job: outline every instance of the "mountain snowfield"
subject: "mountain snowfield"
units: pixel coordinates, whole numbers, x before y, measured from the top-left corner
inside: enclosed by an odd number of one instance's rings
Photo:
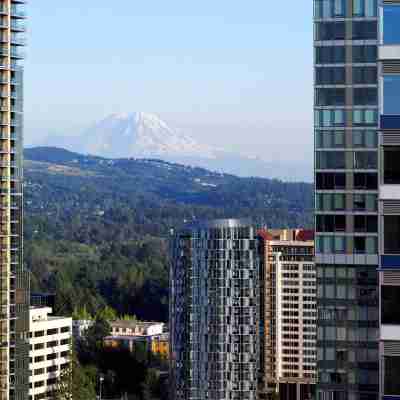
[[[87,153],[112,158],[127,158],[131,157],[140,158],[158,158],[179,156],[180,157],[193,157],[216,158],[215,150],[209,146],[198,143],[191,137],[171,128],[155,114],[140,112],[136,112],[128,114],[113,114],[107,117],[90,128],[81,136],[82,146],[82,150]]]
[[[274,162],[269,162],[266,147],[266,159],[225,151],[219,148],[200,143],[190,136],[170,126],[155,114],[143,112],[112,114],[103,119],[76,136],[50,136],[39,144],[43,146],[55,146],[83,154],[89,154],[109,158],[154,158],[172,162],[201,167],[242,176],[256,176],[282,179],[291,181],[300,180],[310,181],[312,171],[305,160],[304,165]]]

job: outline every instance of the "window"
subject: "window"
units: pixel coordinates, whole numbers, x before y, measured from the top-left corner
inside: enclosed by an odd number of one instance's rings
[[[377,39],[377,21],[353,21],[352,26],[352,36],[353,40],[372,40]],[[328,40],[330,39],[325,39]]]
[[[353,83],[356,84],[376,84],[377,82],[377,67],[368,66],[358,67],[358,66],[353,68]]]
[[[322,172],[316,174],[316,186],[317,190],[327,190],[340,189],[344,189],[346,185],[346,174],[344,173],[322,173]]]
[[[400,325],[400,311],[398,306],[400,299],[400,287],[396,286],[381,286],[381,323],[384,324],[396,325]]]
[[[360,254],[376,254],[377,252],[377,239],[378,238],[374,237],[355,236],[354,239],[354,252]]]
[[[353,103],[355,106],[359,106],[376,105],[378,100],[377,93],[377,89],[375,88],[354,88],[353,93]]]
[[[376,125],[377,123],[377,110],[371,110],[359,109],[353,111],[353,125],[358,126],[369,126]]]
[[[39,350],[44,348],[44,343],[37,343],[39,344],[35,344],[34,347],[35,350]]]
[[[398,395],[400,392],[400,382],[399,378],[400,374],[400,357],[392,356],[385,356],[384,359],[384,395]]]
[[[40,362],[44,361],[44,356],[36,356],[34,359],[35,364],[36,362]]]
[[[363,152],[354,152],[354,168],[357,169],[377,169],[377,153],[373,151],[365,151]]]
[[[336,40],[345,40],[345,22],[316,22],[315,25],[315,41]],[[367,28],[363,28],[362,32],[366,35]]]
[[[363,45],[356,45],[358,46],[353,46],[352,51],[353,59],[353,63],[376,63],[377,59],[377,46],[369,45],[361,46]]]
[[[383,43],[387,45],[394,44],[400,44],[400,28],[398,22],[400,18],[400,7],[397,5],[384,5],[383,10]]]
[[[400,90],[400,75],[385,75],[383,78],[383,114],[388,115],[400,115],[400,105],[398,99],[398,94]]]
[[[58,333],[58,329],[56,328],[52,329],[48,329],[47,331],[47,335],[53,335]]]
[[[346,215],[316,215],[316,228],[318,232],[342,232],[346,230]]]
[[[315,79],[317,85],[322,85],[345,84],[346,79],[345,74],[345,67],[317,67],[315,73],[316,71]]]
[[[327,152],[316,152],[316,169],[345,169],[345,151],[331,151]]]
[[[377,138],[378,138],[376,130],[354,130],[352,131],[353,143],[353,147],[357,147],[376,148],[377,146]]]
[[[45,369],[43,368],[39,368],[41,369],[35,369],[34,371],[34,375],[41,375],[45,373]]]
[[[316,130],[316,148],[332,148],[345,147],[344,134],[344,130]]]
[[[400,153],[400,147],[394,146],[384,146],[384,184],[400,184],[400,165],[399,161]]]
[[[377,209],[377,195],[375,194],[354,194],[353,197],[353,209],[356,211],[376,211]]]
[[[37,331],[34,333],[34,337],[40,337],[44,336],[44,331]]]
[[[47,355],[47,360],[52,360],[56,359],[58,355],[56,354],[58,353],[52,353]]]
[[[377,0],[353,0],[353,16],[356,17],[376,17],[377,15]]]
[[[346,237],[340,236],[316,236],[316,252],[322,254],[344,254],[346,247]]]
[[[70,331],[70,327],[66,326],[67,327],[62,327],[60,331],[61,331],[61,333],[69,332]]]
[[[316,88],[316,106],[340,106],[345,105],[345,89],[343,88],[337,89],[339,88]],[[364,105],[366,104],[361,104]]]
[[[317,46],[315,50],[315,54],[316,64],[345,64],[345,46]]]
[[[387,254],[400,254],[400,216],[392,215],[384,216],[384,252]]]
[[[316,197],[316,206],[317,210],[326,211],[337,211],[344,210],[345,208],[345,194],[335,193],[336,194],[329,193],[323,194],[317,194]]]
[[[355,215],[354,218],[354,231],[357,232],[363,232],[376,233],[377,231],[377,216],[361,215]]]
[[[316,19],[323,19],[339,17],[344,17],[346,9],[345,4],[345,0],[315,0],[314,5],[315,6],[314,15]]]
[[[315,110],[315,125],[319,127],[335,127],[335,126],[339,127],[345,125],[345,118],[346,114],[345,110],[338,109],[340,110]]]
[[[56,372],[58,370],[58,366],[56,365],[51,366],[47,367],[46,371],[49,373],[54,372]]]
[[[47,342],[47,348],[54,347],[58,345],[58,341],[49,341],[51,342]]]
[[[378,184],[378,182],[377,173],[355,173],[354,176],[354,187],[355,189],[364,190],[377,190]]]

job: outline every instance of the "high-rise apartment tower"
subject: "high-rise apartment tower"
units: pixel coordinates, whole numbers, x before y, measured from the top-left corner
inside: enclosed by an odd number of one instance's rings
[[[273,399],[278,393],[281,400],[310,400],[314,397],[316,378],[316,338],[317,328],[316,321],[317,317],[316,302],[316,274],[314,262],[314,251],[313,232],[302,230],[288,230],[259,231],[261,257],[260,280],[260,324],[261,328],[260,341],[260,376],[259,399]]]
[[[377,69],[378,27],[378,0],[314,0],[314,49],[315,95],[314,106],[315,124],[314,128],[315,146],[315,229],[318,311],[317,367],[318,373],[317,400],[376,400],[379,392],[378,353],[379,310],[378,303],[378,198],[378,73]]]
[[[257,396],[257,388],[259,349],[259,257],[255,229],[246,222],[235,220],[219,220],[184,229],[175,236],[173,246],[173,257],[170,276],[170,315],[171,369],[170,379],[171,399],[178,400],[255,400]]]
[[[400,399],[400,1],[396,0],[389,1],[385,0],[380,2],[379,14],[380,18],[380,30],[378,58],[379,59],[380,105],[380,124],[379,147],[380,160],[379,189],[379,212],[381,232],[380,245],[380,290],[381,312],[380,349],[380,393],[382,399]]]
[[[23,56],[21,50],[24,43],[24,0],[0,0],[0,37],[1,41],[0,60],[0,173],[1,180],[0,189],[0,400],[12,399],[23,400],[28,399],[29,383],[29,347],[28,338],[29,306],[29,281],[27,273],[23,271],[22,250],[23,241],[22,216],[23,212],[22,187],[23,172],[22,170],[23,146],[23,73],[21,63]]]

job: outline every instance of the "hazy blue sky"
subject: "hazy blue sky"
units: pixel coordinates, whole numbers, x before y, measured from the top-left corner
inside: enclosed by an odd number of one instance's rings
[[[31,142],[50,133],[75,133],[108,114],[115,112],[144,111],[155,112],[168,121],[208,143],[226,143],[227,148],[238,149],[273,158],[286,157],[280,151],[285,144],[292,144],[289,156],[299,159],[312,156],[312,0],[287,2],[259,0],[242,1],[214,0],[147,0],[143,1],[127,0],[108,1],[96,0],[38,0],[28,3],[28,42],[26,68],[26,141]]]

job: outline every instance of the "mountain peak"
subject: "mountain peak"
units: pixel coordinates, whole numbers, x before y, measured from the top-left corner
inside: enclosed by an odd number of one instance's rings
[[[113,158],[136,157],[134,158],[148,157],[161,158],[178,156],[182,157],[198,157],[207,158],[214,157],[213,150],[208,146],[199,144],[191,137],[182,133],[171,127],[156,114],[147,112],[132,112],[128,113],[115,113],[108,116],[87,130],[81,138],[80,149],[87,153],[105,157]]]

